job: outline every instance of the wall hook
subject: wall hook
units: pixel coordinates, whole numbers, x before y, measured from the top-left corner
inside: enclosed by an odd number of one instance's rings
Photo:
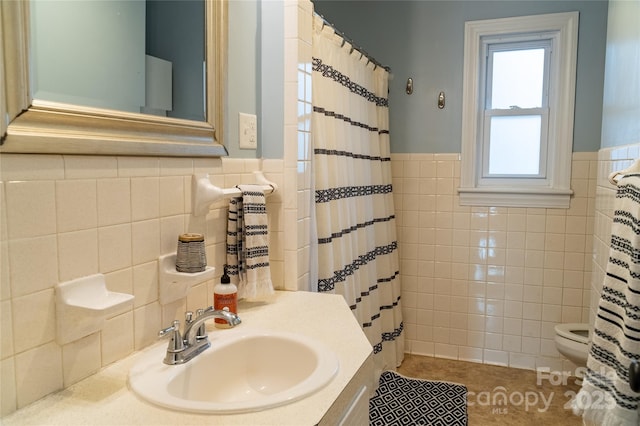
[[[437,105],[439,109],[444,109],[445,105],[445,95],[443,91],[441,91],[438,96],[438,101]]]
[[[412,78],[408,78],[407,80],[406,87],[406,92],[409,96],[410,95],[413,93],[413,80]]]

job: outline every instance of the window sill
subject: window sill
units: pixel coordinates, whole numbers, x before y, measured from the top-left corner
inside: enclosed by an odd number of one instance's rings
[[[566,209],[570,207],[570,199],[573,191],[569,189],[513,188],[470,188],[460,187],[458,189],[460,205],[467,206],[511,207],[552,208],[562,208]]]

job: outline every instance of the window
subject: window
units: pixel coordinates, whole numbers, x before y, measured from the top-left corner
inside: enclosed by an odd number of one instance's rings
[[[459,190],[461,205],[569,208],[570,183],[577,42],[578,12],[567,13],[467,22],[465,28],[465,59],[463,100],[462,159],[461,184]]]
[[[545,175],[545,158],[548,123],[548,70],[550,43],[547,39],[543,43],[532,44],[527,42],[505,43],[491,42],[487,41],[485,45],[487,78],[485,84],[485,100],[482,139],[483,153],[482,178],[503,177],[541,177]]]

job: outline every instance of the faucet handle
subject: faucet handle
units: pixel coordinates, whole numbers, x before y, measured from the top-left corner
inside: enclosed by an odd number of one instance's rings
[[[182,336],[180,332],[180,323],[178,320],[174,320],[171,326],[164,329],[161,329],[158,333],[158,337],[163,337],[171,335],[171,339],[167,351],[170,352],[178,352],[184,350],[184,342]]]
[[[200,340],[205,339],[207,338],[206,331],[205,323],[204,322],[198,327],[196,335],[196,340]],[[196,312],[196,318],[198,318],[203,315],[205,310],[203,309],[197,309]]]
[[[191,311],[187,311],[185,314],[185,324],[187,324],[187,325],[192,322],[193,318],[193,312]]]
[[[178,320],[174,320],[171,326],[168,327],[160,330],[158,333],[158,338],[164,337],[169,333],[173,331],[179,331],[179,322]]]
[[[158,337],[163,337],[171,335],[171,338],[167,348],[166,354],[163,363],[170,365],[174,365],[178,362],[180,353],[184,351],[185,347],[184,341],[180,332],[180,323],[178,320],[174,320],[171,326],[163,329],[158,332]]]

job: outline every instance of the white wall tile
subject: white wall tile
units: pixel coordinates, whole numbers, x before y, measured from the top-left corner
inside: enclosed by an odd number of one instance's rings
[[[155,219],[132,223],[132,257],[133,265],[149,262],[157,259],[160,255],[160,223],[158,219]]]
[[[136,350],[141,349],[157,341],[157,332],[164,326],[161,322],[161,308],[159,303],[155,302],[136,309],[134,311],[134,345]]]
[[[117,176],[117,162],[116,157],[72,155],[67,156],[63,156],[64,160],[65,178],[70,179],[103,178]]]
[[[13,325],[11,301],[7,300],[0,302],[0,359],[5,359],[14,354],[13,335]]]
[[[9,266],[11,271],[11,294],[15,297],[22,296],[50,288],[58,282],[57,241],[55,235],[12,240],[9,244],[7,255],[9,258]]]
[[[53,288],[25,296],[14,298],[12,302],[13,320],[13,328],[14,348],[17,353],[42,345],[55,339],[56,333],[56,324],[54,292]]]
[[[208,291],[208,287],[206,283],[201,283],[193,286],[189,291],[186,302],[186,310],[194,312],[199,309],[203,309],[213,305],[213,291]],[[212,281],[212,285],[216,285],[221,281],[217,276],[216,279]],[[222,274],[222,267],[217,269],[216,275],[221,276]]]
[[[189,175],[193,173],[194,167],[194,161],[192,158],[182,157],[161,157],[159,160],[160,176],[180,176]]]
[[[101,358],[100,333],[93,333],[93,334],[77,340],[62,347],[63,372],[64,386],[67,387],[98,371],[101,366]]]
[[[157,301],[159,296],[158,285],[158,261],[153,261],[147,263],[134,266],[133,271],[133,280],[134,286],[133,290],[134,300],[134,307],[138,308],[151,303]]]
[[[270,261],[270,266],[272,282],[274,286],[274,289],[282,290],[286,289],[285,284],[285,277],[284,279],[285,272],[284,261]]]
[[[177,249],[178,239],[181,234],[185,232],[185,221],[183,215],[177,215],[179,216],[164,217],[160,219],[160,253],[163,254],[174,253]],[[226,224],[219,221],[217,221],[216,226],[217,232],[221,232]],[[209,231],[205,237],[205,244],[210,244],[214,242],[210,238]],[[219,210],[213,214],[215,215],[219,214]],[[210,223],[209,219],[206,223]]]
[[[502,343],[502,349],[509,352],[517,352],[517,353],[521,352],[521,336],[509,335],[504,335]]]
[[[97,228],[81,231],[69,232],[58,235],[59,277],[61,282],[93,274],[99,272],[98,261],[98,235]]]
[[[535,357],[530,355],[526,355],[518,353],[509,353],[509,367],[523,369],[534,370],[536,365],[535,364]]]
[[[504,366],[508,366],[509,356],[508,352],[489,349],[484,349],[483,354],[484,359],[484,363],[488,364]]]
[[[57,232],[66,232],[94,228],[97,226],[97,201],[96,180],[65,180],[56,182],[56,204]]]
[[[8,230],[8,236],[12,239],[48,235],[56,232],[55,181],[12,181],[5,183],[5,189]]]
[[[0,243],[6,243],[8,239],[8,232],[7,219],[6,208],[7,204],[5,194],[5,186],[4,182],[0,181],[0,205],[3,209],[0,209]],[[2,246],[2,248],[6,248],[6,246]]]
[[[465,361],[481,363],[483,362],[483,350],[479,348],[475,347],[467,347],[461,346],[459,348],[458,359]]]
[[[441,343],[435,343],[434,348],[434,352],[435,356],[443,358],[452,359],[458,359],[458,346],[454,345],[447,344]]]
[[[194,169],[192,173],[197,174],[207,173],[212,174],[222,174],[222,164],[223,158],[198,158],[193,158],[193,167]],[[188,175],[189,179],[192,177]]]
[[[131,187],[129,178],[120,178],[116,179],[101,179],[97,180],[97,203],[98,225],[103,226],[118,224],[131,221]]]
[[[184,213],[184,181],[183,176],[166,176],[159,179],[159,213],[161,217],[175,215]]]
[[[101,339],[101,351],[102,367],[123,358],[132,353],[134,349],[133,320],[133,312],[127,312],[123,314],[107,320],[100,335]]]
[[[99,269],[101,273],[106,273],[131,266],[132,253],[131,248],[131,224],[124,224],[98,228],[98,242],[99,264]]]
[[[153,157],[117,157],[118,167],[118,177],[131,177],[135,176],[146,177],[159,176],[160,172],[160,159]]]
[[[137,221],[151,219],[159,217],[159,178],[151,177],[147,177],[143,178],[131,178],[131,196],[132,220]]]
[[[49,180],[64,179],[65,172],[63,156],[59,155],[18,154],[11,154],[3,153],[0,157],[0,180],[4,181],[43,180]]]
[[[17,407],[21,408],[42,397],[63,387],[62,360],[61,349],[56,343],[49,343],[16,355],[15,360],[15,375],[16,381],[19,385],[17,389]]]
[[[1,360],[0,362],[0,417],[11,413],[17,409],[15,371],[15,359],[13,357]]]

